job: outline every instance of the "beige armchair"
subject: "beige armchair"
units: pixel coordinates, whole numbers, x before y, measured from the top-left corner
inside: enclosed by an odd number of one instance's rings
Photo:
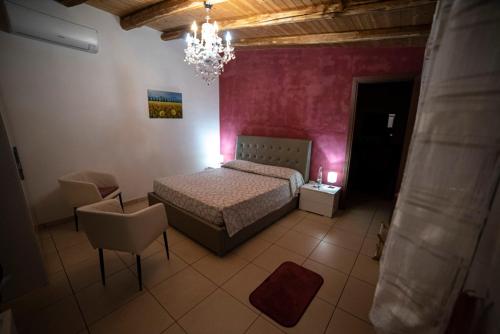
[[[163,236],[167,257],[169,260],[169,252],[166,232],[167,226],[167,218],[164,205],[160,203],[154,205],[130,214],[125,214],[117,199],[111,199],[81,207],[77,209],[78,216],[85,229],[85,232],[92,246],[99,250],[99,254],[102,284],[105,285],[105,274],[103,248],[104,249],[128,252],[136,255],[138,279],[139,279],[139,289],[142,290],[142,281],[141,260],[140,255],[161,233]]]
[[[123,205],[121,193],[117,180],[113,175],[109,174],[91,171],[82,171],[68,174],[59,178],[58,181],[64,195],[69,203],[73,208],[76,232],[78,229],[78,218],[76,212],[78,207],[101,201],[105,199],[109,199],[119,197],[120,203],[123,209]]]

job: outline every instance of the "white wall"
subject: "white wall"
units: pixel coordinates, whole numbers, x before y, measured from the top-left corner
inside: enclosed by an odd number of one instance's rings
[[[219,152],[219,118],[218,81],[208,87],[183,60],[183,40],[167,42],[161,41],[159,32],[148,28],[141,28],[126,32],[119,25],[118,18],[105,12],[86,5],[67,8],[55,2],[46,0],[14,0],[20,3],[43,12],[94,28],[99,31],[99,54],[92,54],[0,32],[0,91],[5,101],[9,131],[18,147],[26,175],[25,185],[38,224],[72,215],[58,190],[57,177],[76,170],[89,169],[112,172],[118,177],[126,199],[142,197],[152,190],[153,178],[182,173],[195,172],[212,163]],[[149,119],[147,111],[147,88],[179,92],[183,94],[184,119]]]

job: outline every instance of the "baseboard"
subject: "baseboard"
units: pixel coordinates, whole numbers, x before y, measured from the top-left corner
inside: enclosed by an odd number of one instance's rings
[[[124,201],[124,205],[130,205],[145,201],[147,201],[147,196],[142,196],[144,197],[140,197],[126,201]]]
[[[74,220],[73,216],[70,216],[66,217],[50,221],[42,223],[35,225],[35,230],[37,231],[54,226],[66,223],[71,222]]]
[[[72,216],[62,218],[46,222],[35,225],[35,230],[38,231],[43,229],[46,228],[58,225],[70,222],[73,222],[74,217]],[[145,201],[147,201],[147,196],[142,196],[144,197],[140,197],[130,200],[124,201],[124,206],[131,205]]]

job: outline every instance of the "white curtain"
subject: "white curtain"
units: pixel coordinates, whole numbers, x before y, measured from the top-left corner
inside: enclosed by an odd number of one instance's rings
[[[380,276],[370,317],[378,333],[443,333],[458,295],[462,289],[476,251],[477,245],[490,211],[491,202],[499,181],[500,167],[500,0],[444,0],[438,2],[431,33],[427,45],[417,117],[404,177],[380,267]]]

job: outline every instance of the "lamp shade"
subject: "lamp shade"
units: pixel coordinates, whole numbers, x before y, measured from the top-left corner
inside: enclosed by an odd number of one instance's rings
[[[337,172],[331,171],[329,171],[327,175],[327,182],[330,183],[335,183],[337,180]]]

